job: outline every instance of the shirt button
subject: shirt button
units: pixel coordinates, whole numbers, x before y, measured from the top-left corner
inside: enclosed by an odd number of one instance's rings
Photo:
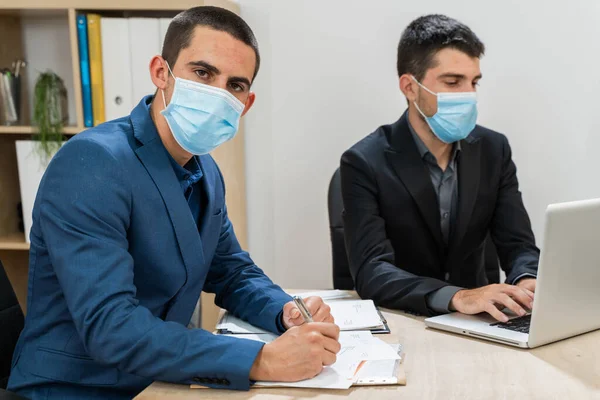
[[[443,218],[446,219],[448,218],[449,214],[448,212],[447,212],[443,214]]]

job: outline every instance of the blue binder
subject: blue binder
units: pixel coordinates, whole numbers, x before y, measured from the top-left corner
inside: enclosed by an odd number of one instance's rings
[[[87,26],[87,18],[85,14],[78,14],[77,17],[78,45],[79,51],[82,92],[82,96],[84,119],[84,127],[93,127],[93,117],[91,85],[89,62],[89,60]]]

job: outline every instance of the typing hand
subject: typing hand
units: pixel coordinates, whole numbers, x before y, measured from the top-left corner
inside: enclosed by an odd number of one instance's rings
[[[314,377],[319,374],[324,366],[335,363],[337,354],[341,347],[338,341],[340,331],[339,327],[331,323],[316,322],[293,327],[272,342],[265,345],[259,353],[250,371],[250,380],[292,382]]]
[[[508,317],[500,310],[506,308],[511,310],[518,315],[526,315],[526,309],[532,309],[534,296],[533,292],[523,287],[516,286],[505,284],[494,284],[471,290],[461,290],[456,293],[451,300],[450,308],[465,314],[477,314],[482,312],[486,312],[499,321],[504,322],[508,321]]]
[[[522,278],[524,279],[520,279],[517,283],[516,286],[526,289],[534,293],[535,293],[536,285],[536,279],[534,278]]]
[[[312,296],[305,299],[303,299],[315,322],[321,322],[334,323],[334,319],[330,312],[330,307],[326,304],[323,301],[320,297]],[[293,301],[289,301],[283,308],[283,323],[286,329],[304,324],[304,320],[300,312]]]

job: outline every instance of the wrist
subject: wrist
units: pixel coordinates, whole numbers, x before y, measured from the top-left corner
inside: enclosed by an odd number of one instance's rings
[[[450,301],[449,306],[449,310],[454,312],[458,310],[457,304],[458,305],[459,304],[462,297],[463,292],[465,292],[465,289],[461,289],[454,294]]]
[[[531,280],[535,280],[537,278],[530,276],[525,276],[517,279],[517,280],[512,284],[516,286],[520,284],[521,283]]]
[[[269,354],[268,344],[265,344],[259,352],[252,366],[249,374],[249,378],[254,381],[267,381],[271,380],[270,375],[268,364],[268,352]]]

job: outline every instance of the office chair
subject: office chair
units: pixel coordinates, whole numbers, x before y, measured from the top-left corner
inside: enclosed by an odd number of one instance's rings
[[[332,249],[332,253],[333,269],[332,267],[334,289],[349,290],[354,290],[354,283],[349,268],[344,239],[343,221],[342,217],[343,209],[343,203],[341,189],[341,177],[339,167],[333,175],[329,185],[328,196],[328,202],[329,224]],[[488,233],[484,253],[486,274],[490,284],[500,282],[500,276],[499,263],[496,249]]]
[[[0,325],[2,328],[0,330],[0,400],[14,400],[23,398],[5,390],[7,385],[11,367],[12,357],[18,337],[24,326],[24,317],[19,304],[0,260]]]
[[[332,246],[332,255],[333,269],[332,267],[334,289],[347,290],[354,290],[354,284],[349,267],[344,239],[343,221],[342,217],[343,207],[341,188],[341,179],[339,167],[333,175],[329,185],[328,196],[328,207],[330,235]]]

